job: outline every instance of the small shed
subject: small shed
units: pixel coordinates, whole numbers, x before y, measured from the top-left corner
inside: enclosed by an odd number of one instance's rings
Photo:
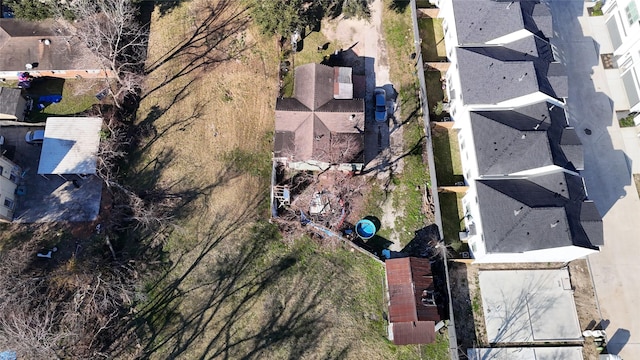
[[[44,175],[53,174],[61,175],[70,174],[92,175],[96,173],[97,156],[100,142],[100,132],[102,125],[102,119],[94,117],[51,117],[46,120],[44,137],[38,170],[38,174]]]
[[[0,87],[0,120],[12,120],[23,121],[25,116],[25,112],[27,104],[27,100],[22,95],[22,90],[17,88]]]
[[[396,345],[419,344],[435,343],[435,327],[443,318],[441,311],[436,303],[435,288],[430,263],[428,259],[410,257],[389,259],[385,262],[386,266],[386,278],[388,291],[389,337]]]

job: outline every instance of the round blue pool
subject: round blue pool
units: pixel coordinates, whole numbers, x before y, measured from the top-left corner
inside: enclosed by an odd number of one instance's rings
[[[362,219],[356,223],[356,228],[355,226],[356,233],[359,237],[365,240],[372,238],[375,234],[377,230],[373,222],[371,221],[366,219]]]

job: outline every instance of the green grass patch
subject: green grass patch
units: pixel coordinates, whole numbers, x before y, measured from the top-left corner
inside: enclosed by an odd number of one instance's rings
[[[434,156],[438,185],[443,186],[451,186],[458,182],[463,181],[462,166],[458,141],[455,131],[447,129],[443,127],[437,127],[432,130],[432,142],[434,150]]]
[[[462,246],[462,242],[459,239],[459,232],[464,230],[464,220],[463,222],[464,212],[461,203],[463,194],[457,193],[444,192],[439,194],[440,206],[442,218],[444,239],[446,244],[452,246],[455,251],[459,251]]]
[[[47,77],[43,77],[33,81],[31,87],[25,91],[27,95],[34,99],[34,104],[33,109],[25,120],[29,122],[44,122],[48,116],[81,114],[96,104],[100,102],[95,96],[101,89],[99,81],[87,79],[66,79]],[[44,109],[38,109],[38,98],[45,95],[62,95],[61,101],[57,103],[45,104]],[[18,82],[16,81],[8,81],[0,84],[1,87],[17,88]]]
[[[404,215],[395,219],[395,227],[398,232],[400,244],[405,247],[413,238],[414,232],[424,227],[429,221],[423,213],[423,192],[429,181],[429,173],[423,158],[425,141],[423,123],[420,117],[414,114],[404,128],[403,132],[405,157],[403,158],[404,164],[403,172],[392,179],[397,188],[393,195],[393,206],[403,210]],[[418,101],[414,96],[400,92],[400,98],[406,105]]]
[[[446,61],[446,50],[444,40],[444,31],[442,25],[442,18],[422,18],[418,20],[420,38],[423,40],[421,45],[422,49],[423,60],[429,62]]]
[[[60,115],[70,115],[81,114],[100,101],[94,96],[101,90],[100,85],[97,81],[82,79],[71,79],[44,78],[35,81],[32,86],[27,92],[34,100],[34,108],[29,117],[29,121],[36,122],[46,121],[46,117]],[[44,109],[38,109],[38,97],[45,95],[61,95],[62,99],[59,103],[45,104]]]
[[[637,192],[639,197],[640,197],[640,174],[633,174],[633,177]]]
[[[436,341],[431,344],[421,345],[421,350],[422,358],[426,359],[441,360],[445,360],[450,358],[449,351],[449,344],[448,337],[445,335],[437,333],[436,336]]]
[[[406,122],[403,129],[404,151],[407,155],[403,158],[404,164],[403,173],[396,176],[392,181],[397,186],[393,194],[393,206],[402,211],[404,215],[395,218],[395,229],[398,233],[401,246],[408,244],[413,238],[415,231],[424,227],[429,221],[422,212],[423,192],[429,180],[429,173],[423,159],[424,141],[424,127],[419,99],[419,88],[414,63],[408,60],[415,51],[413,40],[411,13],[410,8],[394,6],[392,1],[385,1],[387,5],[383,14],[383,28],[388,49],[391,79],[398,89],[398,103],[402,105],[400,109],[402,122]]]
[[[342,48],[342,44],[334,42],[329,42],[327,38],[320,32],[312,32],[307,34],[303,40],[303,49],[300,51],[293,54],[294,62],[294,67],[310,63],[321,63],[324,57],[329,55]],[[326,45],[326,49],[318,50],[319,47],[322,47]]]
[[[268,180],[271,173],[271,166],[269,154],[264,152],[251,152],[237,148],[224,154],[224,159],[228,166],[241,173],[251,174],[251,175],[256,176],[264,180]]]
[[[385,16],[383,18],[383,26],[385,34],[385,39],[388,46],[401,55],[402,53],[409,54],[413,51],[413,44],[412,40],[413,36],[411,29],[412,25],[411,26],[410,10],[406,8],[400,13],[389,11],[385,12]]]
[[[432,121],[435,115],[433,110],[437,103],[443,101],[445,97],[445,92],[442,88],[442,83],[440,80],[444,75],[439,71],[425,71],[425,83],[427,94],[427,100],[429,108],[430,114],[432,117]]]
[[[634,119],[637,115],[638,117],[638,113],[632,113],[623,118],[619,119],[619,126],[622,127],[633,127],[635,126]]]
[[[289,70],[283,77],[282,82],[283,80],[282,86],[281,93],[283,97],[291,97],[293,96],[294,88],[294,73],[293,69],[289,69]]]

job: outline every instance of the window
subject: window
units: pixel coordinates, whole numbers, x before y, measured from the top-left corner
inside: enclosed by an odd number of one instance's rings
[[[633,0],[632,2],[628,3],[630,4],[625,8],[625,12],[630,26],[637,22],[640,18],[636,4]]]
[[[628,56],[622,63],[619,67],[621,69],[620,72],[623,73],[631,67],[633,66],[633,58],[630,56]]]
[[[14,205],[15,205],[13,200],[8,198],[5,198],[4,202],[4,206],[12,210],[14,209]]]

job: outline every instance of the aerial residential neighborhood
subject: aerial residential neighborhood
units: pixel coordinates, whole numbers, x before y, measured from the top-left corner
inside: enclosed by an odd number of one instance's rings
[[[78,0],[72,1],[0,0],[0,359],[397,359],[612,360],[640,358],[640,316],[635,316],[640,287],[635,224],[640,223],[640,7],[639,0],[322,0],[192,0],[176,1]]]

